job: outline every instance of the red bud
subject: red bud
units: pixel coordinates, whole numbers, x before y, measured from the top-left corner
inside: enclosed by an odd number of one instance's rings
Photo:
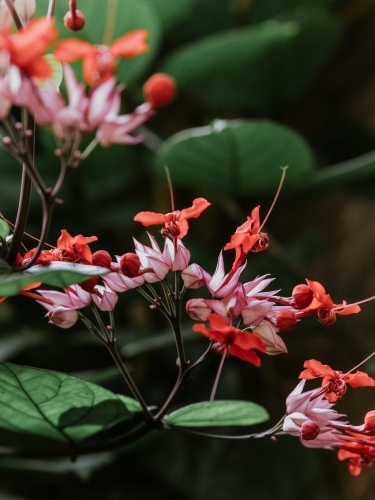
[[[120,262],[120,269],[123,274],[128,277],[132,278],[138,276],[139,276],[139,272],[140,266],[141,265],[139,257],[135,254],[131,253],[126,253],[121,257]]]
[[[143,92],[146,100],[152,108],[157,108],[168,104],[175,99],[176,91],[176,86],[174,78],[166,74],[162,73],[156,73],[149,78],[145,83],[143,87]]]
[[[107,251],[103,250],[99,250],[92,255],[92,264],[96,266],[104,267],[110,269],[111,269],[111,264],[112,260],[110,255]]]
[[[297,322],[297,318],[294,312],[288,309],[283,309],[285,310],[281,310],[276,319],[276,324],[280,332],[285,332],[290,330],[294,328]]]
[[[320,428],[316,422],[311,420],[307,420],[309,421],[304,422],[301,427],[301,438],[305,440],[313,440],[319,435],[320,429]]]
[[[83,14],[80,10],[75,10],[75,12],[69,11],[67,13],[64,17],[64,23],[65,27],[73,31],[77,31],[83,28],[85,24],[85,18]]]
[[[300,284],[293,288],[292,295],[294,303],[293,305],[298,309],[303,309],[307,307],[311,304],[312,301],[314,296],[313,292],[310,287],[304,284]]]

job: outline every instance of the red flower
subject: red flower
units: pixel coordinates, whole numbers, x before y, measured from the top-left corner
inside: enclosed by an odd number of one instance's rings
[[[368,376],[366,373],[359,371],[353,374],[350,373],[344,374],[340,371],[336,371],[327,365],[323,364],[316,360],[313,359],[305,361],[304,366],[307,369],[300,373],[299,378],[309,380],[322,377],[322,387],[324,387],[325,396],[328,401],[334,402],[341,398],[346,393],[346,383],[355,388],[368,386],[375,387],[375,380]]]
[[[94,45],[88,42],[75,39],[67,39],[59,43],[55,51],[55,56],[63,63],[72,62],[83,59],[83,74],[86,80],[91,85],[96,87],[113,75],[116,69],[116,62],[115,58],[130,58],[142,54],[148,50],[148,46],[145,41],[148,36],[148,32],[144,30],[134,30],[124,35],[118,39],[110,46],[100,45]]]
[[[57,248],[63,251],[63,260],[77,263],[92,264],[92,252],[87,244],[98,240],[96,236],[86,237],[79,235],[72,237],[65,229],[61,231],[61,235],[57,241]]]
[[[232,235],[229,243],[224,246],[224,250],[235,249],[236,252],[235,261],[233,265],[233,269],[237,269],[241,264],[249,251],[258,252],[268,249],[269,241],[267,234],[259,232],[261,227],[260,225],[259,212],[260,206],[256,206],[252,211],[251,216],[247,217],[247,221],[237,228],[236,232]]]
[[[193,206],[179,211],[180,210],[165,214],[150,212],[139,212],[134,218],[135,221],[139,222],[145,226],[164,224],[163,228],[161,231],[163,236],[182,239],[187,234],[188,228],[188,224],[187,220],[191,218],[197,218],[210,204],[205,198],[198,198],[193,201]]]
[[[43,57],[43,53],[46,49],[57,36],[58,32],[54,25],[53,19],[41,18],[31,22],[24,28],[14,35],[10,35],[6,33],[0,33],[0,50],[9,52],[10,62],[18,67],[29,77],[46,78],[50,77],[52,73],[52,68]]]
[[[305,313],[317,314],[318,319],[321,323],[328,324],[333,324],[336,320],[336,314],[343,315],[347,315],[360,312],[360,307],[356,304],[347,306],[344,300],[342,304],[334,304],[329,294],[327,294],[323,286],[319,282],[306,279],[307,284],[313,293],[313,300],[307,308],[302,311]]]
[[[209,314],[207,317],[210,323],[210,329],[203,324],[197,324],[192,327],[194,331],[201,333],[210,339],[216,342],[212,348],[222,353],[225,348],[228,355],[232,355],[260,367],[260,359],[253,349],[257,349],[263,353],[267,348],[257,335],[250,332],[243,331],[229,325],[226,319],[216,314]]]
[[[342,436],[343,445],[338,452],[338,459],[341,460],[350,459],[349,464],[349,471],[353,476],[358,476],[364,468],[369,468],[372,464],[372,462],[375,458],[375,440],[370,436],[365,436],[351,432],[347,432],[348,436]]]

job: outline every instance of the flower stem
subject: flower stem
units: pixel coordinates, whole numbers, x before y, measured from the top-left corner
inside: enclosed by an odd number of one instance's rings
[[[228,348],[226,347],[223,352],[220,362],[217,374],[215,380],[212,390],[210,398],[210,402],[214,400],[219,381],[223,367],[225,359],[226,359],[227,353]]]

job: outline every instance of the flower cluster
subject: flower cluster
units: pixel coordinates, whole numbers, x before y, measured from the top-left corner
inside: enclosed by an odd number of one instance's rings
[[[375,458],[375,410],[366,413],[363,426],[353,426],[345,420],[337,420],[347,415],[339,414],[333,408],[334,404],[346,393],[346,383],[355,388],[362,387],[375,387],[375,380],[363,372],[348,373],[344,374],[340,371],[336,371],[316,360],[312,359],[305,362],[304,367],[306,368],[300,375],[301,381],[288,397],[286,401],[287,413],[283,421],[282,428],[285,433],[300,437],[301,442],[305,447],[316,448],[337,449],[339,460],[349,459],[349,470],[351,474],[357,476],[365,468],[370,466]],[[322,388],[303,392],[306,380],[322,377]]]

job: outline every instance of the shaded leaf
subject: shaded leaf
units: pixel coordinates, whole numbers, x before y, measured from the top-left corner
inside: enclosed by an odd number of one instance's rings
[[[280,167],[288,165],[285,185],[299,185],[305,181],[314,164],[314,156],[309,146],[301,136],[288,127],[269,121],[251,120],[221,121],[217,120],[212,125],[186,130],[176,134],[167,140],[157,154],[156,167],[162,177],[164,174],[164,165],[169,167],[174,184],[191,187],[204,196],[203,188],[225,193],[235,197],[261,191],[275,190],[281,175]]]
[[[176,411],[165,417],[166,423],[171,425],[191,427],[220,426],[248,426],[264,422],[270,418],[267,411],[261,406],[251,402],[230,400],[224,401],[217,401],[203,402],[187,406]]]
[[[12,273],[12,269],[7,262],[2,259],[0,259],[0,276],[3,275],[8,275]],[[1,277],[0,280],[1,282]]]
[[[338,19],[324,9],[303,7],[272,21],[248,27],[236,29],[207,37],[180,49],[170,56],[161,66],[160,70],[172,75],[176,80],[179,93],[196,92],[200,100],[222,107],[232,107],[258,109],[262,110],[278,108],[296,99],[313,79],[337,46],[341,37],[342,27]]]
[[[62,288],[85,281],[93,276],[102,275],[108,273],[108,269],[96,266],[91,266],[66,262],[53,262],[48,265],[37,265],[32,267],[26,271],[22,272],[17,272],[0,276],[0,296],[11,296],[16,295],[26,286],[33,283],[38,282]]]
[[[274,17],[290,9],[300,6],[311,6],[312,4],[311,0],[256,0],[251,4],[250,11],[250,18],[252,22],[261,22]],[[313,7],[318,8],[325,7],[331,9],[339,5],[349,1],[347,0],[314,0]]]
[[[136,402],[126,397],[120,397],[101,387],[63,373],[20,366],[9,363],[0,363],[0,427],[3,444],[22,450],[31,448],[37,451],[46,447],[64,447],[73,448],[83,440],[112,427],[120,422],[131,419],[132,408]]]
[[[0,240],[3,239],[5,239],[8,235],[10,231],[10,228],[6,221],[0,218]]]

